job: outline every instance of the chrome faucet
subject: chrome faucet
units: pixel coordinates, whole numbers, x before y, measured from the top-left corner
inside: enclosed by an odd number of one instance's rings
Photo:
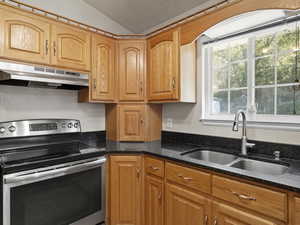
[[[247,130],[246,125],[247,127],[246,119],[246,115],[244,111],[242,110],[240,110],[236,112],[232,130],[234,131],[238,131],[239,129],[239,119],[241,114],[242,116],[243,128],[242,132],[242,136],[241,153],[243,155],[247,155],[247,152],[248,148],[252,148],[256,145],[253,143],[248,143],[247,140]]]

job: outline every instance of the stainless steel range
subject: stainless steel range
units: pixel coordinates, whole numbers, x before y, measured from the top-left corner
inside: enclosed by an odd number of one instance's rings
[[[0,151],[3,187],[3,225],[95,225],[103,222],[105,214],[105,160],[104,153],[98,149],[87,146],[81,142],[81,129],[80,122],[76,120],[46,119],[48,120],[37,120],[15,121],[0,123]]]

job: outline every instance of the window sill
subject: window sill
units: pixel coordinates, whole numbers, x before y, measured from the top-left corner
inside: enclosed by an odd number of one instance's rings
[[[277,122],[273,122],[259,121],[249,120],[251,121],[247,121],[247,127],[250,128],[266,129],[270,129],[275,130],[273,129],[280,130],[299,131],[300,131],[300,123],[291,123]],[[227,119],[210,119],[204,118],[206,119],[200,119],[201,123],[202,121],[204,125],[215,126],[220,126],[231,127],[233,123],[233,120]]]

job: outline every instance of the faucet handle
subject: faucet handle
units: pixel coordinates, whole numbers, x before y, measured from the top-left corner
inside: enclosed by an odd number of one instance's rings
[[[275,158],[275,160],[280,160],[280,151],[274,151],[273,154]]]
[[[238,131],[238,123],[239,122],[235,121],[233,123],[232,131]]]

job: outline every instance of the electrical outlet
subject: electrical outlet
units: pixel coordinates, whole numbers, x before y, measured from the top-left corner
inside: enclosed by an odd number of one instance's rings
[[[169,118],[167,118],[167,123],[166,124],[167,128],[173,128],[173,119]]]

